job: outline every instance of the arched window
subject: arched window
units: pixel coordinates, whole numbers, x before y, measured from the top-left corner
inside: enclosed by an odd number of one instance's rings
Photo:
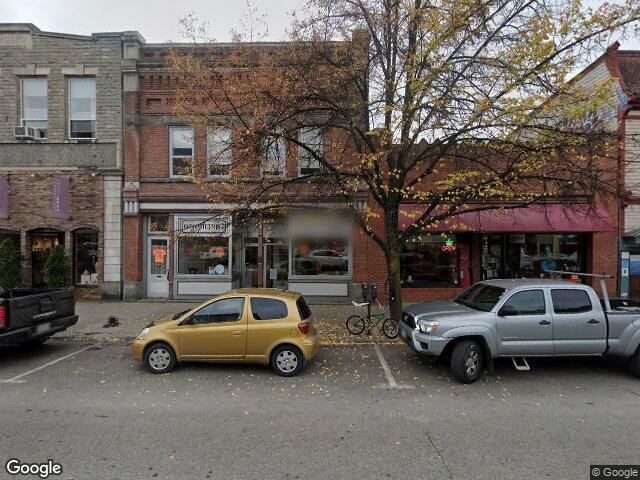
[[[99,245],[98,230],[91,228],[84,228],[73,231],[73,261],[74,283],[84,285],[98,285],[98,273],[96,267],[99,257]]]

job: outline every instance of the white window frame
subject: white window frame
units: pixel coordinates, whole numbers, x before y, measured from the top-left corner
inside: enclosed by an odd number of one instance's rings
[[[192,177],[194,169],[195,157],[195,132],[192,127],[180,126],[173,126],[169,128],[169,142],[170,178],[188,178]],[[173,155],[173,131],[184,130],[190,131],[191,141],[191,145],[192,155]],[[191,174],[183,175],[178,175],[174,174],[174,167],[173,163],[175,158],[191,158]]]
[[[211,166],[214,164],[221,166],[228,166],[230,172],[233,162],[233,131],[228,127],[213,126],[207,128],[207,175],[209,178],[222,179],[227,179],[230,177],[230,173],[221,175],[217,174],[211,174]],[[216,145],[223,144],[225,141],[217,141],[216,135],[220,132],[223,132],[228,135],[228,144],[221,149],[216,151]]]
[[[298,141],[306,145],[314,151],[314,147],[317,147],[317,153],[322,156],[324,152],[324,139],[322,131],[319,127],[304,127],[299,130],[298,137]],[[302,145],[299,145],[298,166],[298,176],[301,177],[312,175],[312,173],[302,174],[303,165],[302,167],[303,156],[310,154]],[[316,132],[315,138],[320,141],[312,144],[304,142],[304,136],[312,132]],[[319,163],[314,174],[322,170],[322,164],[312,157],[311,156],[310,161]],[[308,169],[312,167],[304,167]]]
[[[68,138],[71,140],[82,140],[86,141],[95,140],[97,137],[97,81],[95,77],[69,77],[67,80],[67,105],[68,127]],[[72,137],[71,122],[72,122],[71,113],[71,83],[78,80],[91,81],[95,84],[95,90],[96,94],[95,96],[96,106],[94,119],[92,120],[95,124],[95,128],[93,137]]]
[[[275,138],[271,136],[265,136],[262,140],[262,146],[263,150],[260,163],[261,169],[261,177],[267,176],[275,178],[281,178],[286,176],[287,164],[287,158],[286,143],[284,139],[279,136]],[[274,144],[281,144],[283,156],[277,160],[282,163],[282,172],[278,174],[265,170],[265,164],[270,163],[268,159],[269,152],[271,147]]]
[[[47,77],[21,77],[20,80],[20,125],[25,127],[27,122],[46,122],[46,126],[44,129],[47,133],[45,137],[39,138],[42,140],[46,140],[48,137],[48,81]],[[31,80],[37,80],[44,81],[45,87],[45,96],[47,103],[46,116],[46,120],[26,119],[24,113],[24,82]],[[42,128],[31,127],[38,130],[43,130]]]
[[[186,236],[201,237],[228,237],[228,249],[229,253],[228,274],[219,275],[197,274],[182,274],[178,273],[179,251],[177,240],[179,236],[176,236],[176,248],[174,248],[173,262],[175,272],[174,275],[177,279],[205,279],[210,280],[214,279],[231,280],[233,275],[234,257],[235,253],[233,249],[233,228],[230,219],[225,233],[214,234],[203,232],[189,234]],[[180,220],[185,219],[206,220],[207,217],[196,214],[193,215],[185,214],[183,215],[175,215],[173,227],[175,233],[180,231]]]

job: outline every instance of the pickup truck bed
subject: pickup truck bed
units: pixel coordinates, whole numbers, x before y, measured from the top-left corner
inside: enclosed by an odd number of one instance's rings
[[[55,333],[62,331],[77,323],[78,318],[75,314],[75,302],[72,290],[15,290],[0,293],[0,346],[17,345],[35,341],[42,341]]]

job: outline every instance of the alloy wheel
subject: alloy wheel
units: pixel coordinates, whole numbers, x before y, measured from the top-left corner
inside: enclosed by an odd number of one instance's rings
[[[476,373],[479,367],[479,362],[480,360],[478,350],[472,349],[469,353],[466,360],[465,359],[465,364],[466,372],[469,377],[473,377]]]

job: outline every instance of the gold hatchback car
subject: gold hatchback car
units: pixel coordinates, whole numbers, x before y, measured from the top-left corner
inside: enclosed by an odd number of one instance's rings
[[[143,363],[153,373],[165,373],[172,370],[179,361],[230,362],[270,364],[275,373],[284,376],[292,376],[298,374],[314,356],[320,343],[319,335],[312,322],[312,314],[304,298],[299,293],[275,289],[238,289],[226,293],[171,318],[158,320],[143,329],[132,343],[134,357]]]

